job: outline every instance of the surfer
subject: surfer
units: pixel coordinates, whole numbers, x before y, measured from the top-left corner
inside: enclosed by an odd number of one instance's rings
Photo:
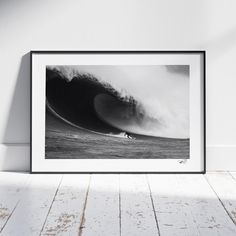
[[[131,135],[129,134],[131,133],[125,132],[125,136],[130,139],[132,139]]]

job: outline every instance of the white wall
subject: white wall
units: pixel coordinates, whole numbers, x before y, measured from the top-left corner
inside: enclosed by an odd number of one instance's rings
[[[29,170],[30,97],[29,51],[33,49],[51,50],[134,49],[206,49],[208,54],[207,65],[207,160],[209,170],[236,170],[236,49],[236,19],[235,14],[236,4],[235,0],[153,0],[93,0],[50,0],[43,0],[39,1],[33,0],[0,0],[0,92],[1,96],[0,103],[0,169],[7,170]]]

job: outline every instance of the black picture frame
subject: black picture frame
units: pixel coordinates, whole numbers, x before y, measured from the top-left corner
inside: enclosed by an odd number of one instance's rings
[[[206,50],[114,50],[110,51],[102,50],[82,50],[77,51],[59,50],[31,50],[30,53],[30,173],[33,174],[205,174],[206,172],[206,112]],[[203,85],[202,92],[203,90],[202,99],[202,110],[203,118],[202,116],[203,124],[203,137],[202,135],[203,143],[203,167],[202,171],[193,171],[195,172],[189,171],[161,171],[133,172],[122,171],[102,172],[104,171],[99,172],[89,171],[85,172],[77,171],[69,171],[71,172],[63,171],[34,171],[32,168],[33,157],[32,156],[32,131],[33,133],[32,126],[32,95],[33,97],[32,88],[32,82],[33,78],[32,73],[32,59],[34,54],[125,54],[159,54],[157,53],[164,54],[178,54],[182,53],[187,54],[201,54],[203,59],[203,70],[202,87]]]

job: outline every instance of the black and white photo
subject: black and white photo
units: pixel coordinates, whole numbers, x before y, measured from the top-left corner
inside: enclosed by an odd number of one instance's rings
[[[148,158],[189,159],[189,65],[151,66],[98,66],[94,66],[46,66],[46,136],[45,157],[51,159],[61,158],[66,159],[93,158],[106,159],[119,158],[130,159]]]

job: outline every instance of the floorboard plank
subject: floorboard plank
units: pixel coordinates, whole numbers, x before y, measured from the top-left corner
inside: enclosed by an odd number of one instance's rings
[[[214,190],[216,194],[220,200],[225,209],[228,213],[230,217],[235,224],[236,226],[236,179],[230,174],[226,172],[214,172],[206,174],[206,177],[213,190]]]
[[[215,235],[230,236],[236,235],[236,230],[235,226],[224,209],[214,192],[202,175],[149,175],[148,177],[158,221],[161,236],[188,235],[194,236],[195,235],[207,236]]]
[[[1,172],[0,173],[0,233],[3,229],[3,228],[9,219],[17,205],[20,199],[20,194],[23,189],[25,186],[29,177],[29,174],[23,173],[22,173]]]
[[[147,180],[145,175],[120,175],[120,184],[121,218],[121,236],[135,236],[146,235],[150,236],[154,235],[157,236],[158,234],[157,222],[156,222],[154,213],[148,185]]]
[[[61,183],[54,200],[53,204],[49,213],[43,230],[41,235],[61,235],[59,236],[66,235],[64,236],[71,235],[79,235],[79,228],[81,221],[85,201],[90,179],[90,175],[72,175],[64,175]]]
[[[17,173],[8,173],[0,172],[0,226],[2,230],[1,235],[31,235],[55,235],[104,236],[108,235],[120,236],[159,235],[164,236],[187,235],[210,236],[215,235],[230,236],[236,235],[236,172],[214,172],[204,175],[148,175],[148,182],[145,175],[119,175],[92,175],[91,182],[89,175],[65,175],[61,181],[61,175],[32,175]],[[156,214],[152,211],[154,206]]]
[[[92,175],[85,210],[81,227],[80,236],[120,236],[120,229],[119,224],[120,226],[119,213],[119,175]]]
[[[61,175],[31,175],[27,187],[23,190],[21,195],[21,199],[17,207],[4,228],[1,235],[14,235],[34,236],[39,235],[48,213],[50,207],[54,198],[57,189],[61,179]]]

